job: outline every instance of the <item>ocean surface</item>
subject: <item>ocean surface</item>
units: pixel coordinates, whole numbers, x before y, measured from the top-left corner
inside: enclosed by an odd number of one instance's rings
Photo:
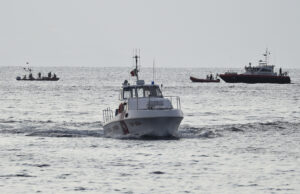
[[[62,79],[56,82],[33,82],[15,81],[16,76],[24,74],[23,67],[0,67],[0,193],[206,193],[300,193],[300,69],[289,69],[292,84],[240,84],[218,83],[191,83],[188,76],[204,77],[210,73],[223,73],[228,69],[172,68],[157,68],[155,82],[162,85],[163,95],[180,96],[184,118],[179,130],[178,138],[170,139],[148,139],[127,137],[116,139],[103,136],[102,110],[108,107],[116,108],[119,103],[118,98],[120,86],[125,79],[133,81],[129,74],[130,68],[52,67],[34,67],[34,76],[40,71],[45,74],[52,70]],[[141,76],[148,84],[152,79],[152,68],[142,68]]]

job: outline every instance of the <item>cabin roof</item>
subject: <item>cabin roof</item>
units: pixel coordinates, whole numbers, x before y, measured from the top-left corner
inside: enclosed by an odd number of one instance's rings
[[[122,87],[125,88],[135,88],[150,87],[159,87],[159,85],[155,84],[145,84],[143,85],[127,85]]]

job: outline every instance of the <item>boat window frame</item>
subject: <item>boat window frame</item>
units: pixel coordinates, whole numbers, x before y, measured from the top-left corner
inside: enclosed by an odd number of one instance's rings
[[[157,85],[144,85],[142,86],[135,86],[125,87],[121,89],[120,94],[120,98],[121,100],[125,100],[131,98],[148,98],[150,97],[163,98],[163,96],[162,91],[161,91],[159,86]],[[129,92],[130,94],[131,95],[127,96],[124,94],[126,93]],[[149,91],[150,93],[146,97],[146,92]],[[151,90],[152,88],[152,93],[156,94],[154,95],[150,95],[151,94]]]
[[[135,93],[134,97],[137,98],[145,98],[152,97],[163,98],[163,96],[162,92],[159,87],[160,86],[154,85],[155,86],[149,85],[145,85],[141,86],[136,86],[135,89]],[[146,95],[148,91],[149,91],[149,95]],[[154,93],[155,95],[151,95],[151,91],[152,93],[152,94]],[[139,90],[142,90],[142,92],[139,92]],[[138,95],[141,94],[143,95]],[[152,88],[152,92],[151,90]]]
[[[132,92],[133,88],[134,87],[125,87],[124,89],[123,87],[121,94],[122,92],[122,99],[125,100],[131,98],[133,98],[133,90]],[[129,97],[125,97],[125,92],[129,92],[130,96],[129,94]]]
[[[135,98],[142,98],[146,95],[144,95],[144,90],[142,86],[139,86],[135,87]],[[139,96],[139,94],[138,90],[141,90],[142,96]]]

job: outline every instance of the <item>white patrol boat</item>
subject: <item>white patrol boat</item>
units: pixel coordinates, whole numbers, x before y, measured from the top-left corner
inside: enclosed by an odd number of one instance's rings
[[[105,137],[119,137],[125,135],[130,135],[140,137],[146,136],[155,137],[169,137],[176,136],[179,126],[183,118],[183,113],[181,110],[180,98],[176,96],[163,96],[159,86],[153,83],[149,84],[145,84],[144,80],[139,80],[138,73],[138,63],[139,55],[134,56],[136,67],[131,73],[132,76],[136,76],[137,80],[135,85],[130,85],[127,80],[125,80],[120,91],[120,102],[118,109],[113,110],[109,108],[103,110],[104,130]]]

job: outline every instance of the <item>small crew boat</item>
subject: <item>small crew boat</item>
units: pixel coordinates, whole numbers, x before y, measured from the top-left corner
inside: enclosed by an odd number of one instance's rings
[[[22,78],[21,76],[17,76],[16,79],[18,81],[57,81],[59,80],[59,76],[58,78],[55,73],[53,75],[50,71],[48,74],[48,76],[42,76],[41,72],[38,73],[37,78],[34,77],[32,73],[32,69],[30,68],[24,68],[25,72],[28,72],[28,77],[25,73]]]
[[[196,78],[192,76],[190,76],[190,80],[193,82],[202,82],[215,83],[219,83],[220,81],[221,80],[216,78],[214,79],[212,75],[211,76],[207,76],[207,78],[205,79]]]
[[[289,77],[287,72],[282,72],[281,68],[279,69],[279,73],[275,72],[274,71],[274,65],[269,65],[268,62],[268,58],[270,54],[270,53],[267,48],[266,51],[263,55],[265,58],[265,60],[260,60],[258,66],[251,66],[250,62],[248,66],[245,66],[245,72],[241,74],[239,74],[236,72],[228,72],[219,75],[220,78],[229,83],[278,83],[282,84],[287,83],[291,83],[290,77]]]
[[[139,71],[138,66],[138,60],[140,57],[136,54],[134,57],[136,65],[135,69],[130,72],[132,76],[137,76],[136,84],[130,85],[126,79],[124,82],[120,91],[120,103],[118,108],[113,111],[109,108],[103,110],[104,130],[105,137],[121,137],[125,135],[131,135],[135,137],[143,137],[147,136],[152,137],[176,137],[179,126],[183,118],[183,113],[181,110],[180,98],[176,96],[163,96],[159,86],[153,83],[146,85],[144,80],[140,80],[138,75]]]

